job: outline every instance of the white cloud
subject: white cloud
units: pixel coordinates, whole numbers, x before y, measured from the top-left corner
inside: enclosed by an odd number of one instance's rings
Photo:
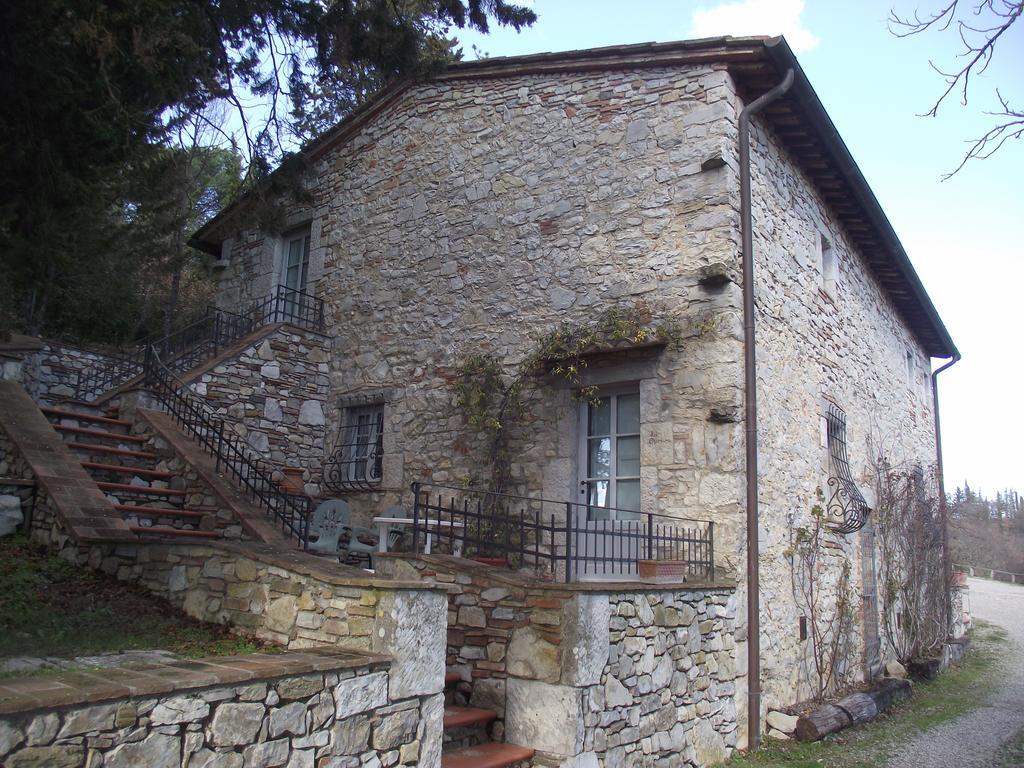
[[[739,36],[758,35],[783,35],[795,52],[804,52],[814,49],[820,41],[811,31],[804,27],[800,17],[804,9],[804,0],[738,0],[695,11],[690,34],[697,38],[725,35]]]

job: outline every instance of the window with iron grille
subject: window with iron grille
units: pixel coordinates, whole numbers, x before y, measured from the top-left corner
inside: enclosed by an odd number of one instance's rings
[[[847,452],[847,435],[846,414],[841,408],[833,403],[829,403],[826,416],[830,471],[828,482],[829,494],[827,508],[830,518],[837,521],[831,526],[840,533],[851,533],[860,529],[865,525],[870,510],[852,475]]]
[[[348,407],[344,409],[338,441],[325,467],[325,482],[328,487],[337,491],[368,489],[380,484],[383,473],[383,447],[384,403]]]

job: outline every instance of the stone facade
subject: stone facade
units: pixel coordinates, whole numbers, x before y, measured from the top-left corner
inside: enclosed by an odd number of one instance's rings
[[[451,558],[397,556],[384,559],[383,569],[398,576],[427,578],[449,585],[448,668],[461,676],[456,695],[468,705],[493,709],[499,714],[491,736],[539,750],[538,765],[556,764],[622,766],[672,765],[705,766],[726,760],[736,745],[736,602],[732,588],[717,586],[639,586],[622,591],[606,586],[549,585]]]
[[[827,403],[834,402],[846,412],[847,442],[851,470],[870,505],[873,501],[875,461],[884,454],[895,466],[931,468],[935,459],[934,424],[930,384],[931,361],[899,313],[812,184],[763,123],[755,123],[752,148],[752,185],[756,260],[760,455],[761,582],[762,616],[762,663],[765,706],[783,705],[809,696],[811,671],[809,642],[800,640],[798,625],[801,612],[794,600],[790,561],[786,556],[795,528],[809,525],[819,489],[828,497],[829,460],[823,425]],[[864,679],[867,652],[863,640],[865,626],[877,625],[884,656],[888,654],[880,615],[881,603],[863,599],[874,580],[872,532],[869,526],[847,536],[832,536],[821,562],[822,601],[833,600],[838,571],[846,561],[851,565],[852,600],[859,611],[849,663],[853,679]],[[831,249],[837,269],[831,281],[822,272],[822,242]]]
[[[641,398],[641,507],[648,512],[714,521],[716,565],[737,579],[737,615],[745,615],[744,456],[738,140],[739,88],[723,64],[453,78],[412,86],[312,163],[306,183],[314,202],[289,213],[289,227],[311,227],[310,290],[325,300],[330,335],[328,432],[337,429],[346,396],[385,392],[385,467],[380,492],[352,497],[355,509],[366,517],[406,498],[412,480],[456,484],[478,481],[479,449],[457,407],[451,385],[461,353],[490,352],[513,372],[543,334],[561,324],[584,324],[612,306],[677,316],[685,332],[679,347],[607,355],[583,374],[586,384],[635,386]],[[799,639],[800,608],[793,593],[789,550],[793,530],[806,523],[830,474],[822,426],[827,400],[846,410],[851,467],[870,504],[873,460],[882,452],[896,461],[931,465],[934,456],[929,357],[814,185],[763,122],[754,122],[753,180],[758,346],[764,705],[782,706],[810,695],[807,642]],[[531,380],[526,393],[525,419],[512,437],[513,491],[556,499],[577,499],[579,406],[566,386]],[[280,238],[246,227],[242,222],[226,243],[219,302],[228,309],[267,294],[278,281]],[[855,605],[867,605],[852,635],[851,676],[863,675],[865,627],[873,627],[877,608],[867,599],[874,556],[863,532],[831,538],[823,586],[829,599],[841,564],[851,562]],[[746,674],[746,627],[736,634],[738,676]],[[834,274],[822,274],[824,243],[837,266]],[[744,709],[746,680],[740,679],[735,704]]]
[[[207,404],[246,441],[255,454],[278,466],[300,467],[305,470],[306,492],[314,496],[320,496],[321,469],[326,449],[326,417],[330,347],[328,339],[313,332],[284,325],[237,353],[218,360],[215,366],[189,375],[189,382],[193,391],[204,398]]]
[[[356,393],[385,393],[384,475],[379,493],[353,495],[354,508],[365,515],[407,500],[409,483],[419,479],[457,483],[474,476],[479,462],[449,384],[460,354],[488,350],[512,368],[534,348],[536,336],[563,323],[586,323],[613,306],[649,305],[654,312],[677,314],[687,334],[680,349],[605,365],[594,377],[601,383],[640,381],[645,506],[679,516],[706,518],[717,511],[735,513],[740,467],[730,451],[740,436],[735,424],[709,423],[711,408],[738,403],[740,382],[739,358],[738,291],[708,292],[699,285],[701,267],[732,258],[734,238],[727,172],[701,170],[701,160],[719,150],[732,95],[727,73],[703,66],[686,72],[667,69],[597,75],[510,78],[481,83],[427,84],[408,93],[386,115],[315,165],[310,184],[315,200],[313,209],[293,212],[292,222],[308,221],[312,226],[311,289],[326,302],[331,335],[329,434],[343,417],[338,403]],[[567,388],[539,381],[527,395],[526,422],[517,435],[513,471],[519,490],[562,499],[575,489],[577,404]],[[228,309],[241,307],[270,287],[279,239],[255,230],[241,230],[231,240],[230,266],[223,273],[219,301]],[[711,313],[715,327],[698,333]]]
[[[0,681],[0,763],[10,768],[78,768],[103,765],[107,768],[236,768],[286,766],[290,768],[343,768],[409,766],[439,768],[442,696],[392,698],[389,694],[390,665],[385,657],[370,658],[334,652],[322,654],[259,655],[210,659],[132,669],[106,670],[53,676],[43,685],[30,679]]]

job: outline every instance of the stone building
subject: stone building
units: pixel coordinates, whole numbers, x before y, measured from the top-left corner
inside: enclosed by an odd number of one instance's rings
[[[294,411],[308,491],[346,497],[365,520],[392,505],[410,506],[413,481],[455,486],[479,482],[485,447],[455,392],[466,355],[487,353],[512,377],[537,350],[538,340],[558,328],[588,328],[613,311],[646,327],[672,322],[672,340],[655,335],[586,348],[579,382],[552,375],[526,377],[522,415],[509,429],[509,489],[525,496],[569,501],[580,528],[602,521],[628,524],[636,513],[713,522],[715,568],[737,586],[737,706],[743,713],[747,699],[747,555],[740,111],[795,70],[793,86],[752,119],[750,174],[756,333],[762,711],[808,697],[811,687],[804,614],[793,590],[791,540],[819,503],[857,519],[870,507],[878,457],[928,467],[936,461],[931,359],[959,356],[883,212],[783,39],[725,38],[463,62],[424,82],[396,84],[304,151],[303,195],[281,200],[283,214],[267,224],[244,199],[201,230],[193,242],[216,257],[219,308],[240,313],[284,287],[324,300],[328,342],[312,362],[323,379],[323,415],[299,402],[288,388],[246,423],[252,447],[270,453],[280,437],[280,410]],[[847,562],[858,612],[854,635],[856,676],[875,664],[880,628],[872,578],[876,565],[869,524],[846,533],[830,532],[824,591]],[[839,508],[828,504],[837,483],[846,495]],[[596,387],[596,397],[578,398],[579,385]]]

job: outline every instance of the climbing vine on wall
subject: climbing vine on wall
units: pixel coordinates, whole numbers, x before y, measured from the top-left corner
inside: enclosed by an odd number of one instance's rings
[[[874,516],[880,559],[879,584],[885,633],[895,655],[904,664],[936,654],[946,640],[949,605],[948,581],[942,547],[942,514],[935,471],[922,469],[900,470],[881,458],[876,465],[877,501]]]
[[[507,367],[492,353],[474,352],[462,356],[457,365],[453,386],[457,405],[467,424],[484,445],[477,476],[466,478],[466,485],[485,486],[487,491],[504,492],[509,487],[511,461],[509,439],[522,418],[527,390],[547,376],[566,383],[579,401],[594,401],[597,397],[597,388],[586,384],[587,359],[595,353],[654,344],[677,347],[686,335],[681,321],[668,312],[658,317],[646,305],[634,307],[612,307],[592,322],[576,324],[565,323],[537,339],[534,346],[518,365]],[[705,332],[713,327],[713,321],[708,315],[690,329],[692,334]]]
[[[794,600],[804,617],[810,660],[809,676],[814,689],[814,698],[819,701],[848,682],[852,671],[853,642],[851,634],[855,619],[850,563],[841,550],[836,551],[841,563],[830,562],[826,538],[830,533],[823,504],[824,498],[820,487],[817,492],[818,502],[812,507],[810,525],[791,528],[791,543],[785,554],[790,559]]]

